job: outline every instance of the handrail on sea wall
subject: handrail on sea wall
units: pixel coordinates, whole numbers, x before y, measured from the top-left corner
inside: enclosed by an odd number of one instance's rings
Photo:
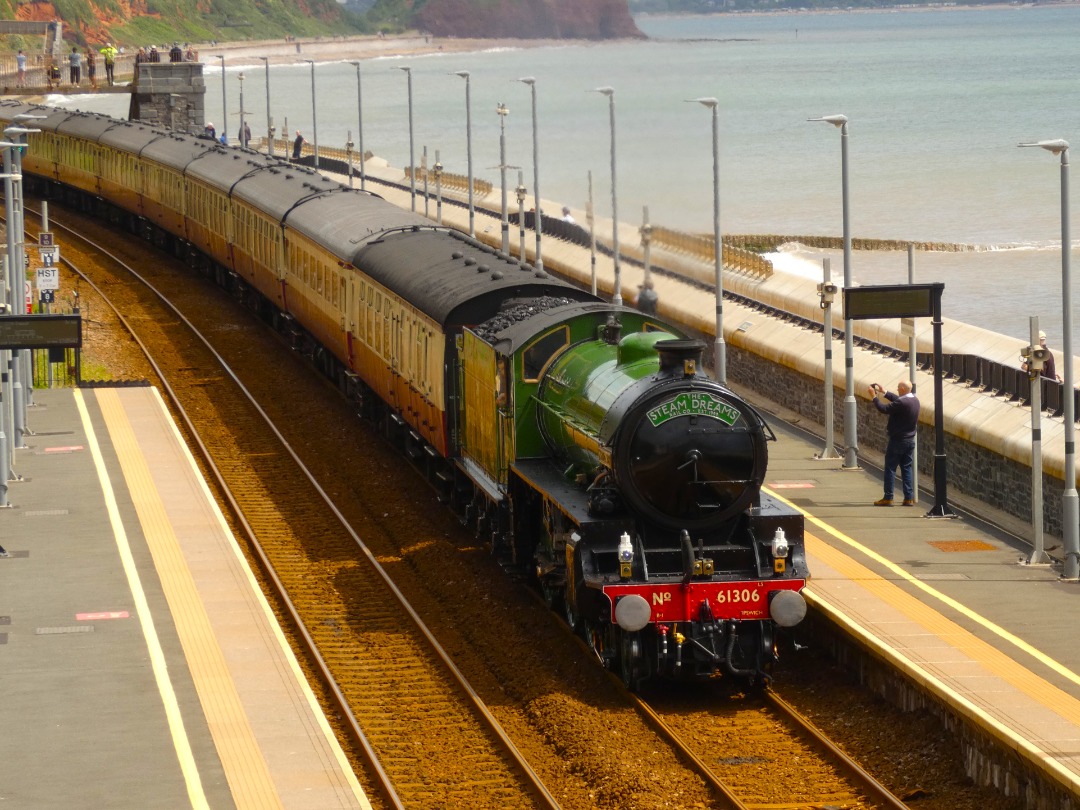
[[[652,225],[651,230],[651,239],[665,248],[704,261],[713,261],[715,257],[714,238],[710,235],[692,234],[660,226]],[[723,266],[767,278],[775,272],[772,262],[755,252],[730,244],[722,239]]]

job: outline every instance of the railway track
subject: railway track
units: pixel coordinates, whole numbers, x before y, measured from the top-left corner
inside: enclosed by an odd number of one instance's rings
[[[355,749],[368,752],[368,772],[377,775],[384,800],[393,807],[429,807],[460,804],[478,790],[491,799],[490,807],[558,807],[473,689],[393,583],[382,564],[339,513],[283,435],[275,427],[203,333],[210,323],[192,323],[154,291],[153,283],[126,267],[142,284],[125,317],[152,360],[157,377],[189,429],[197,436],[204,461],[217,479],[274,588],[276,600],[293,619],[309,662],[315,662],[325,694],[335,695],[336,710]],[[219,310],[204,313],[218,333],[260,328]],[[451,758],[431,754],[448,744],[443,731],[452,727],[455,755]]]
[[[128,246],[134,260],[163,274],[150,282],[166,289],[191,322],[161,304],[156,295],[112,275],[101,284],[160,361],[160,375],[190,420],[254,541],[289,613],[295,613],[308,660],[325,660],[324,693],[339,697],[333,714],[356,717],[351,750],[368,752],[365,771],[373,782],[384,777],[389,786],[381,790],[389,807],[499,807],[802,806],[903,807],[829,764],[836,752],[812,753],[803,731],[762,742],[761,710],[717,703],[708,685],[681,694],[697,694],[697,705],[634,706],[635,698],[597,693],[592,673],[579,671],[574,656],[538,655],[548,669],[531,689],[504,678],[494,650],[480,642],[489,628],[503,633],[499,608],[508,601],[499,590],[482,592],[478,609],[465,587],[485,553],[467,540],[447,543],[440,519],[424,525],[421,533],[402,539],[390,513],[435,501],[426,493],[389,493],[386,481],[356,480],[338,474],[379,443],[373,434],[360,447],[350,437],[362,429],[328,386],[311,382],[311,371],[248,313],[224,300],[219,290],[162,261],[145,261],[146,246]],[[548,616],[542,633],[528,616],[515,643],[557,649]],[[402,580],[439,580],[439,588],[407,587],[418,629],[403,626]],[[325,408],[343,412],[319,442],[302,427]],[[656,748],[644,723],[666,738],[671,750],[650,759],[646,774],[636,747]],[[442,655],[436,635],[477,682],[451,682],[446,673],[460,671]],[[598,763],[583,763],[613,737],[626,739],[625,749]],[[320,458],[329,444],[340,451],[312,474],[302,473],[301,456]],[[501,729],[504,725],[530,746],[529,766]],[[344,514],[332,503],[367,503],[367,514]],[[220,356],[192,336],[202,330],[220,350]],[[79,219],[78,233],[92,233],[98,225]],[[310,408],[298,421],[294,408],[305,401]],[[461,606],[452,604],[457,583],[462,586]],[[656,788],[655,764],[667,784]],[[424,628],[420,615],[435,621],[432,630]],[[81,250],[66,248],[66,257],[79,258]],[[499,694],[517,707],[498,706]],[[72,231],[64,243],[85,239]],[[265,416],[283,427],[267,429]],[[825,764],[806,769],[813,756]]]

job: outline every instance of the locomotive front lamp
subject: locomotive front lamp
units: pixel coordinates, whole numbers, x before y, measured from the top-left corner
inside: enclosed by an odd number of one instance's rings
[[[785,561],[789,554],[790,550],[789,543],[785,535],[783,528],[777,528],[771,543],[771,550],[774,561],[774,573],[784,573],[786,566]]]
[[[623,579],[631,578],[633,574],[633,567],[634,551],[630,535],[624,531],[620,536],[618,550],[618,556],[620,571],[620,577]]]

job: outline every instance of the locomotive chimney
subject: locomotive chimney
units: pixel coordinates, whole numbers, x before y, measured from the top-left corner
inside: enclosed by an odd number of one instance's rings
[[[697,340],[665,340],[655,343],[659,356],[660,370],[674,375],[680,373],[686,376],[694,376],[697,372],[705,346],[704,342]]]

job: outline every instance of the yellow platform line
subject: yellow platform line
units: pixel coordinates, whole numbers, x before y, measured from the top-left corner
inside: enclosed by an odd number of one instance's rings
[[[96,396],[109,430],[173,618],[207,722],[234,799],[239,808],[282,808],[272,777],[249,722],[201,599],[126,413],[115,390],[99,389]]]
[[[185,729],[177,698],[168,674],[167,663],[130,547],[101,451],[81,390],[75,389],[75,399],[96,471],[101,485],[111,527],[150,658],[151,666],[163,705],[174,746],[186,786],[191,806],[200,810],[209,806]]]
[[[1027,654],[1059,675],[1080,686],[1080,676],[1067,667],[1020,638],[958,601],[946,595],[907,572],[903,568],[865,546],[821,519],[802,509],[782,496],[764,487],[763,489],[779,500],[801,513],[813,524],[843,543],[884,567],[903,580],[983,627],[1006,642]]]
[[[1080,701],[1046,681],[989,643],[984,641],[928,605],[814,535],[806,533],[807,551],[846,578],[895,608],[909,619],[948,643],[1039,704],[1045,706],[1073,725],[1080,727]],[[1062,765],[1055,757],[1027,740],[1021,739],[1002,722],[943,682],[940,678],[927,670],[924,664],[905,655],[903,649],[889,649],[866,628],[829,601],[828,596],[812,586],[807,589],[808,599],[829,613],[874,649],[882,650],[903,669],[924,682],[952,705],[1006,743],[1049,771],[1070,791],[1080,790],[1080,775]],[[775,493],[770,493],[804,515],[808,521],[884,566],[902,578],[948,604],[1005,639],[1018,641],[1021,648],[1031,652],[1038,660],[1055,664],[1054,671],[1062,671],[1076,677],[1070,670],[960,603],[917,580],[897,566],[838,530]]]

